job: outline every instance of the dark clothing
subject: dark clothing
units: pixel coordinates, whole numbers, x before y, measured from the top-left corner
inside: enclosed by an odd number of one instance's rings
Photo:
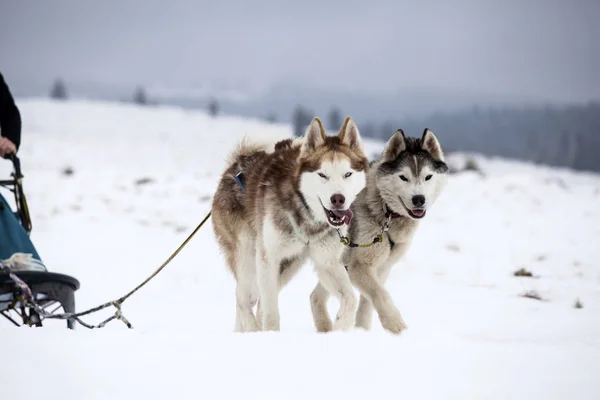
[[[0,135],[3,136],[13,142],[18,150],[21,140],[21,128],[22,122],[20,113],[16,105],[13,97],[1,73],[0,74]]]
[[[0,191],[0,261],[5,260],[17,253],[31,254],[33,259],[41,262],[39,255],[30,239],[28,234],[20,222],[18,216],[12,210],[9,204],[4,198]],[[18,150],[21,140],[21,116],[13,97],[0,72],[0,135],[8,139],[15,144]],[[32,265],[26,269],[37,269],[38,266]]]

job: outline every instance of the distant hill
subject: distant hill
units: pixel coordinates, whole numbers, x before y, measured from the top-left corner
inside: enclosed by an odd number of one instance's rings
[[[568,167],[579,170],[600,171],[600,103],[594,102],[588,104],[559,107],[555,106],[542,107],[475,109],[467,112],[447,113],[438,113],[425,118],[412,119],[397,123],[396,127],[400,127],[409,135],[420,135],[425,127],[432,129],[437,135],[447,149],[459,151],[470,151],[490,155],[496,155],[551,165]],[[379,131],[378,135],[382,138],[386,135],[384,131]]]
[[[283,82],[268,87],[238,86],[224,84],[198,85],[175,89],[166,87],[145,87],[149,102],[173,105],[196,109],[206,109],[216,101],[220,113],[293,124],[295,111],[300,107],[310,116],[319,115],[326,121],[330,112],[335,109],[342,115],[350,114],[358,124],[363,136],[386,140],[400,126],[409,135],[420,135],[426,126],[437,133],[446,148],[459,151],[471,151],[584,170],[600,171],[600,103],[572,105],[551,105],[543,99],[519,98],[441,88],[403,88],[382,93],[368,92],[368,88],[348,88],[328,89],[290,82]],[[130,101],[136,87],[113,84],[70,82],[66,80],[67,91],[72,98],[85,98],[115,101]],[[47,96],[50,88],[37,83],[16,82],[10,86],[18,96],[29,97]]]

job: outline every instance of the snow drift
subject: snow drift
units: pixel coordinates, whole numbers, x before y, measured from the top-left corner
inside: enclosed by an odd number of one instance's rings
[[[409,253],[394,269],[387,284],[409,328],[398,337],[383,331],[376,318],[371,332],[314,333],[308,297],[317,279],[309,264],[281,295],[281,333],[234,334],[234,283],[222,261],[209,224],[159,276],[124,304],[124,312],[136,329],[129,330],[117,320],[101,330],[66,330],[63,321],[48,321],[42,329],[15,328],[5,323],[0,330],[4,370],[0,376],[1,398],[52,399],[210,398],[303,399],[339,398],[482,399],[599,399],[600,321],[600,273],[598,244],[600,237],[600,176],[477,156],[482,174],[470,171],[454,174],[439,201],[423,221]],[[243,135],[277,138],[290,137],[291,127],[232,117],[212,118],[203,113],[165,107],[138,108],[132,105],[76,101],[57,103],[44,100],[20,100],[24,124],[21,156],[25,177],[24,184],[33,218],[33,239],[49,270],[74,275],[83,285],[76,295],[78,311],[123,295],[159,266],[209,211],[210,200],[228,152]],[[380,151],[382,143],[368,141],[369,155]],[[10,173],[9,162],[0,163],[0,177]],[[531,278],[513,275],[520,268],[532,273]],[[450,159],[456,166],[466,159],[460,154]],[[106,318],[106,313],[87,318],[92,323]],[[434,130],[443,146],[444,132]],[[331,312],[338,305],[331,299]]]

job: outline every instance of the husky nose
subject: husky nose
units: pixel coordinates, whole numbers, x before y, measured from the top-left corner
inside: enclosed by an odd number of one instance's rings
[[[415,207],[421,207],[425,204],[425,200],[426,200],[424,195],[416,195],[412,197],[412,202]]]
[[[345,201],[345,197],[341,194],[335,194],[331,196],[330,200],[332,205],[337,208],[342,208],[344,205]]]

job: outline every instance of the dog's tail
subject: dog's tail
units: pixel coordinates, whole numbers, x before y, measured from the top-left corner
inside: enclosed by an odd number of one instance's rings
[[[262,139],[251,139],[245,136],[238,144],[234,150],[228,155],[226,162],[229,167],[237,163],[242,159],[249,157],[257,153],[262,152],[270,153],[274,151],[276,140]]]

